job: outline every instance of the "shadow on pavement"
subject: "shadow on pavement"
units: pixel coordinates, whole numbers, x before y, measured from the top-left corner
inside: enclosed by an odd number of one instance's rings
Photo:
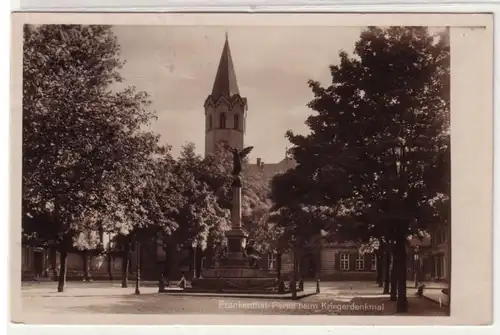
[[[82,306],[71,306],[64,312],[77,313],[108,314],[237,314],[286,315],[396,315],[396,304],[385,298],[354,298],[349,302],[317,298],[308,300],[290,301],[278,300],[274,301],[249,299],[175,296],[167,296],[159,294],[145,294],[138,296],[132,295],[122,296],[116,301],[102,301],[101,303]],[[409,305],[409,312],[404,316],[449,316],[447,309],[440,308],[427,300],[413,297],[408,299]]]
[[[389,301],[389,296],[380,296],[380,289],[369,283],[346,283],[330,282],[321,284],[321,293],[295,301],[291,300],[283,300],[248,298],[183,296],[158,293],[158,289],[152,285],[148,287],[142,286],[140,295],[135,295],[133,284],[125,289],[119,288],[119,283],[68,283],[67,288],[64,293],[57,293],[55,283],[46,283],[29,287],[23,287],[21,296],[24,311],[31,312],[62,314],[166,314],[234,314],[281,315],[397,315],[395,302]],[[416,297],[410,293],[408,297],[409,311],[405,316],[449,316],[449,309],[423,298]],[[305,288],[312,286],[308,283]]]

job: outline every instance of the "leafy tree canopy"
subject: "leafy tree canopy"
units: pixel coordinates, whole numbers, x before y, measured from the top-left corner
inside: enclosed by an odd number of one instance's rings
[[[314,80],[309,83],[315,98],[307,105],[314,112],[306,121],[311,134],[301,135],[288,131],[287,136],[293,146],[291,151],[299,167],[281,177],[286,192],[273,187],[277,203],[290,208],[290,203],[317,204],[336,208],[345,207],[336,218],[337,225],[329,226],[336,232],[365,240],[385,234],[384,223],[396,217],[407,223],[409,231],[423,229],[443,216],[438,209],[438,204],[449,199],[450,166],[449,161],[449,89],[449,46],[444,34],[432,35],[425,27],[391,27],[386,29],[370,27],[362,33],[351,55],[342,50],[339,64],[330,66],[332,81],[326,88]]]
[[[113,91],[110,86],[122,80],[119,71],[123,63],[119,58],[119,45],[109,26],[51,25],[37,26],[25,26],[24,35],[23,86],[23,209],[27,218],[23,222],[39,222],[23,227],[27,237],[37,236],[66,246],[80,244],[84,249],[95,242],[82,242],[82,232],[101,229],[125,233],[131,230],[136,221],[129,204],[137,204],[141,182],[149,170],[148,163],[157,155],[167,151],[158,145],[158,136],[143,130],[156,115],[147,108],[149,102],[147,94],[128,87],[120,91]],[[31,220],[43,216],[44,220]]]

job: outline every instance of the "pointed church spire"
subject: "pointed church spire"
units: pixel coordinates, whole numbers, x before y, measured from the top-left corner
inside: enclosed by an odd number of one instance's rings
[[[225,42],[220,59],[220,60],[212,91],[212,96],[216,97],[223,96],[232,96],[239,93],[238,87],[229,45],[228,36],[226,31],[225,38]]]

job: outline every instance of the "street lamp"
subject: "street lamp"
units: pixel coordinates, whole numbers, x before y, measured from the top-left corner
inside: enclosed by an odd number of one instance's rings
[[[397,292],[403,294],[401,297],[398,293],[397,302],[397,312],[406,312],[408,307],[407,303],[406,290],[406,247],[404,242],[406,238],[406,219],[401,214],[403,199],[403,187],[405,187],[404,182],[406,178],[406,160],[404,156],[407,151],[405,140],[402,138],[398,138],[394,148],[397,178],[396,193],[396,200],[395,209],[398,215],[397,221],[397,225],[394,227],[396,247],[398,251],[396,256],[398,260],[400,275]]]
[[[292,242],[293,254],[293,272],[291,285],[292,293],[292,300],[297,299],[297,288],[296,286],[297,278],[296,274],[297,270],[297,259],[296,244],[296,240],[295,235],[292,235],[291,242]]]
[[[193,279],[196,279],[197,277],[197,268],[196,270],[197,264],[197,241],[193,241],[192,245],[193,251]]]
[[[419,257],[419,246],[417,245],[414,250],[414,284],[415,288],[418,288],[419,282],[419,274],[420,270]]]
[[[136,273],[135,290],[135,294],[138,295],[140,294],[140,245],[139,241],[136,241],[136,263],[137,261],[136,268]]]
[[[137,232],[136,237],[135,247],[136,249],[136,272],[135,289],[135,293],[136,295],[140,295],[140,271],[141,255],[141,251],[140,253],[141,246],[139,240],[141,234]],[[151,185],[151,175],[147,174],[142,176],[141,175],[142,182],[140,187],[144,189]]]

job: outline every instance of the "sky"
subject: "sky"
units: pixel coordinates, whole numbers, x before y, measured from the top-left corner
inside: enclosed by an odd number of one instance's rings
[[[276,163],[284,158],[286,148],[291,146],[284,134],[289,128],[297,133],[306,133],[308,129],[304,123],[311,111],[305,105],[314,97],[307,83],[310,78],[328,86],[331,79],[329,65],[338,63],[338,54],[341,49],[351,53],[363,27],[309,27],[241,26],[235,27],[195,26],[114,26],[114,31],[121,46],[121,58],[127,62],[121,71],[126,83],[149,93],[152,101],[150,108],[156,111],[158,118],[152,125],[152,129],[161,135],[161,142],[171,144],[173,154],[177,155],[184,144],[192,141],[201,155],[204,151],[205,121],[203,103],[211,91],[227,31],[240,94],[248,99],[247,126],[244,144],[254,146],[251,160],[260,157],[266,163]]]

